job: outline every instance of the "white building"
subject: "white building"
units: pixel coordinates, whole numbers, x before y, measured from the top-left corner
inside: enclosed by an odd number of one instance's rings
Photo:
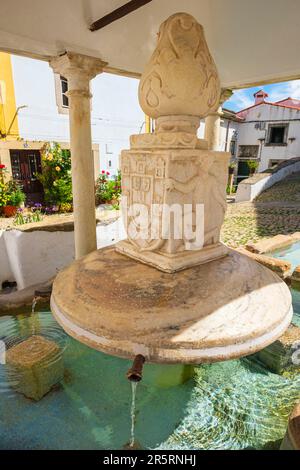
[[[249,169],[247,164],[247,160],[256,160],[259,164],[258,171],[262,172],[278,163],[288,159],[300,156],[300,100],[289,98],[273,103],[267,101],[268,94],[261,90],[254,94],[255,101],[252,107],[237,112],[236,116],[239,120],[236,139],[236,155],[238,163],[237,170],[237,183],[249,175]]]
[[[16,106],[27,106],[20,110],[18,115],[19,133],[25,149],[37,147],[32,143],[42,141],[55,141],[69,145],[68,97],[64,94],[67,90],[67,84],[63,77],[56,75],[46,62],[12,55],[12,67],[15,91]],[[99,75],[91,82],[92,102],[92,133],[94,157],[100,159],[100,163],[95,165],[96,169],[109,171],[112,176],[117,173],[120,150],[129,147],[129,135],[143,131],[145,118],[138,102],[138,80],[105,73]]]

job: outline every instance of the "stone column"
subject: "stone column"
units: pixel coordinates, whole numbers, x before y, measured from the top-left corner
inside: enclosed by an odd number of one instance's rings
[[[206,118],[205,123],[205,140],[207,140],[209,150],[217,151],[219,150],[220,132],[220,128],[222,112],[222,105],[225,101],[229,99],[232,94],[232,91],[228,89],[223,89],[221,95],[220,101],[220,105],[217,111],[209,114]]]
[[[90,92],[90,80],[103,71],[103,67],[107,64],[96,58],[68,52],[62,56],[51,59],[50,64],[54,71],[67,78],[68,82],[70,138],[72,173],[74,218],[75,250],[76,259],[89,253],[97,248],[96,239],[96,223],[95,208],[94,185],[94,165],[92,151],[91,122],[91,106],[90,101],[92,96]]]

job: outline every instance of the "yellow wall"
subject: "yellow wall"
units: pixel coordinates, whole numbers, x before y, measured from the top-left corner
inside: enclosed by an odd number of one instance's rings
[[[0,133],[6,134],[13,119],[16,111],[16,106],[14,86],[11,59],[11,55],[0,51]],[[7,136],[5,140],[15,140],[19,135],[18,121],[17,116],[14,122],[10,131],[10,135]],[[0,139],[1,141],[1,134]]]

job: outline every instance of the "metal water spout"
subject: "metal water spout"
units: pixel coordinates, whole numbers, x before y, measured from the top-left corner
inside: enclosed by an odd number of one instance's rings
[[[134,359],[132,366],[129,370],[128,370],[126,375],[129,381],[134,382],[140,382],[142,379],[142,375],[143,367],[145,362],[145,358],[142,354],[138,354]]]

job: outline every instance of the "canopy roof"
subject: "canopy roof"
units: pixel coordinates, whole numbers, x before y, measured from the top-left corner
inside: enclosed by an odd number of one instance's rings
[[[129,1],[125,0],[0,0],[0,49],[46,60],[51,56],[62,54],[67,50],[100,58],[108,63],[107,71],[133,76],[139,76],[155,46],[157,32],[161,23],[171,14],[182,11],[192,14],[204,27],[208,44],[217,65],[223,87],[235,88],[278,81],[300,78],[300,58],[298,58],[300,47],[300,2],[296,0],[248,0],[154,0],[126,16],[97,31],[91,32],[88,27],[95,21]]]

